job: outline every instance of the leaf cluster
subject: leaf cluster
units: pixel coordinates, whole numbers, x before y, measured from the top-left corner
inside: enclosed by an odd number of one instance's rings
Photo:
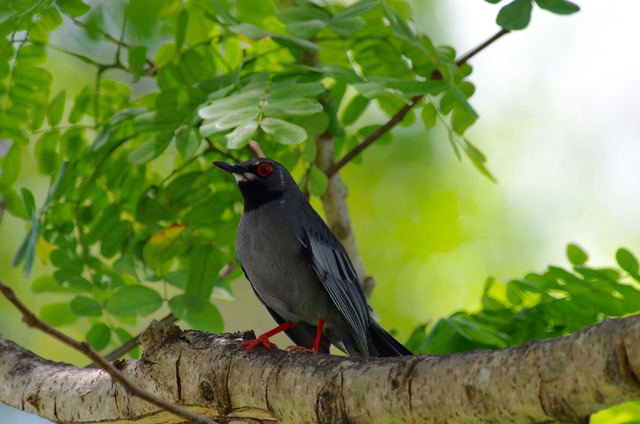
[[[457,312],[434,323],[420,325],[409,338],[408,347],[418,353],[448,353],[482,349],[496,349],[519,345],[529,340],[557,337],[573,333],[610,317],[620,317],[640,311],[640,277],[637,258],[627,249],[620,248],[615,255],[620,269],[594,267],[587,265],[589,255],[573,243],[567,247],[567,257],[572,265],[571,270],[551,265],[542,273],[530,273],[519,279],[510,279],[499,285],[493,277],[486,280],[481,302],[481,310],[474,312]]]

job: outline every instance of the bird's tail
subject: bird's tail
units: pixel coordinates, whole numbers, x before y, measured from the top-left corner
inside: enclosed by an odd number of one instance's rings
[[[410,351],[388,333],[376,322],[372,320],[370,332],[372,343],[377,351],[377,356],[380,357],[403,356],[412,355]]]

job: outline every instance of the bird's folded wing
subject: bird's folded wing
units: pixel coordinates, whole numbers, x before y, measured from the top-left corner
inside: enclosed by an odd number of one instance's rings
[[[337,240],[333,240],[328,236],[312,230],[306,230],[299,236],[300,246],[300,253],[315,276],[320,281],[344,319],[349,325],[360,352],[364,355],[368,355],[367,333],[370,322],[369,309],[356,273],[344,249]]]

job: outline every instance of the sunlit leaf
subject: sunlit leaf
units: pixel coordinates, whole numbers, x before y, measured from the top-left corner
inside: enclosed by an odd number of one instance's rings
[[[266,118],[261,121],[260,126],[263,131],[272,136],[275,141],[282,144],[298,144],[304,141],[307,137],[306,131],[301,127],[276,118]]]
[[[568,244],[566,251],[567,257],[573,265],[581,265],[587,262],[588,258],[588,254],[577,245],[575,244]]]
[[[90,10],[90,6],[84,3],[80,0],[56,0],[57,4],[63,12],[75,18],[79,17],[85,14]]]
[[[627,272],[632,275],[638,275],[639,266],[637,258],[628,250],[624,248],[619,248],[616,253],[616,259],[621,268]]]

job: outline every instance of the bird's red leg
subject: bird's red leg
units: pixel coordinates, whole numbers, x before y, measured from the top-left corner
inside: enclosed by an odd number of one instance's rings
[[[275,344],[269,341],[269,338],[279,333],[289,329],[295,326],[295,323],[288,321],[279,325],[273,329],[259,336],[254,340],[249,341],[241,343],[239,346],[245,349],[247,353],[257,346],[262,345],[265,349],[278,348]]]
[[[324,324],[325,322],[323,318],[319,318],[318,321],[317,331],[316,334],[312,350],[313,350],[314,353],[318,353],[321,338]]]

